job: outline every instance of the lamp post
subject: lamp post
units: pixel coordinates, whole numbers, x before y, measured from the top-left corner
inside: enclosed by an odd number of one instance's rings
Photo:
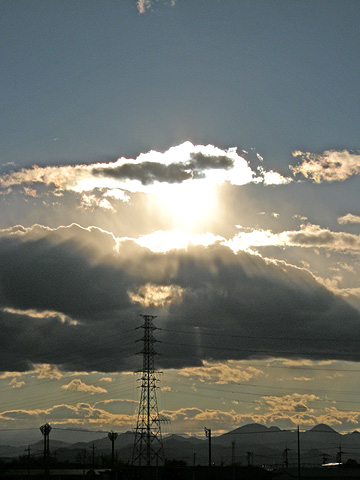
[[[115,460],[115,456],[114,443],[117,438],[118,434],[112,431],[111,430],[108,434],[108,437],[112,443],[112,469],[114,466]]]
[[[209,440],[209,466],[210,468],[212,463],[211,460],[211,429],[209,429],[205,427],[205,432],[206,436]]]
[[[49,457],[50,453],[49,448],[49,435],[52,428],[48,423],[46,423],[40,427],[40,430],[44,437],[44,470],[45,478],[47,478],[49,474]]]

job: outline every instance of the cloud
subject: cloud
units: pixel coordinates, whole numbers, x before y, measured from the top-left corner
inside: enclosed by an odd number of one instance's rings
[[[202,367],[205,360],[218,362],[263,356],[288,356],[294,358],[359,359],[358,348],[352,341],[360,335],[360,313],[334,294],[305,269],[294,267],[283,261],[272,260],[216,242],[206,246],[189,244],[186,248],[157,252],[138,244],[136,240],[116,237],[99,228],[71,225],[54,229],[38,226],[27,228],[20,226],[0,231],[0,315],[2,366],[4,371],[29,371],[33,364],[49,364],[63,371],[132,371],[139,368],[135,329],[141,322],[138,314],[144,312],[144,304],[153,305],[152,311],[159,313],[158,326],[162,329],[157,332],[163,354],[156,360],[162,368]],[[311,229],[292,239],[300,245],[336,245],[337,235],[319,235]],[[55,315],[37,315],[36,312],[58,312],[70,321],[63,322]],[[46,374],[57,374],[52,366]],[[324,330],[331,343],[324,341]],[[133,332],[124,338],[124,331]]]
[[[176,285],[160,286],[148,284],[139,287],[136,292],[130,292],[129,290],[129,295],[132,302],[140,304],[146,308],[159,306],[164,307],[176,303],[181,303],[182,297],[182,289]]]
[[[81,199],[80,208],[87,210],[93,210],[96,208],[102,208],[102,209],[115,211],[114,207],[112,205],[106,198],[99,198],[95,195],[91,195],[87,194],[83,193],[85,194],[82,194]]]
[[[137,180],[143,185],[151,185],[157,182],[160,183],[164,182],[169,184],[176,183],[181,183],[192,178],[193,178],[191,167],[191,165],[174,164],[166,165],[156,162],[149,162],[145,161],[141,163],[124,163],[115,167],[111,166],[99,168],[94,168],[92,172],[95,175],[117,179],[121,181],[128,180]]]
[[[35,364],[31,373],[35,373],[36,374],[38,379],[42,379],[46,378],[51,379],[55,379],[60,380],[63,376],[63,374],[61,373],[56,365],[44,364]]]
[[[20,388],[25,385],[25,382],[23,381],[18,381],[16,377],[14,377],[9,383],[9,385],[13,388]]]
[[[212,145],[194,145],[188,141],[163,152],[151,151],[140,154],[136,159],[119,158],[116,162],[59,166],[55,166],[24,168],[20,170],[6,173],[0,176],[0,187],[3,192],[8,192],[8,188],[20,185],[27,189],[28,193],[32,191],[28,185],[44,185],[52,189],[58,195],[65,191],[70,191],[82,194],[81,208],[91,208],[98,207],[112,210],[112,205],[106,197],[110,197],[127,202],[131,193],[154,193],[163,185],[174,185],[189,182],[205,182],[215,185],[221,185],[227,182],[233,185],[245,185],[251,183],[264,183],[268,185],[288,184],[291,180],[273,171],[268,172],[262,167],[256,174],[245,159],[236,153],[236,148],[222,149]],[[40,197],[40,192],[36,191],[36,196]]]
[[[2,424],[12,423],[14,421],[20,421],[27,426],[33,426],[35,422],[42,421],[45,417],[54,428],[64,425],[69,426],[80,426],[88,428],[94,427],[110,429],[122,427],[128,429],[136,422],[136,415],[112,413],[103,408],[99,408],[97,404],[93,405],[86,403],[78,403],[75,405],[59,404],[47,409],[25,410],[27,409],[10,410],[4,411],[0,413],[0,420]]]
[[[233,408],[237,401],[231,401],[231,407],[215,408],[184,407],[177,409],[168,409],[160,411],[160,415],[171,420],[172,431],[193,434],[203,434],[204,425],[211,425],[213,433],[219,434],[232,430],[238,426],[249,423],[260,423],[270,426],[275,424],[283,428],[290,428],[299,424],[303,426],[312,426],[322,423],[348,429],[359,424],[360,411],[341,411],[333,404],[324,408],[324,413],[317,413],[318,404],[325,401],[316,395],[295,393],[290,395],[277,396],[273,395],[263,397],[257,402],[259,410],[253,413],[240,413]],[[3,428],[10,427],[14,421],[22,422],[23,428],[36,426],[37,431],[39,422],[45,419],[54,427],[69,426],[88,428],[130,430],[136,422],[137,413],[133,413],[134,407],[138,402],[131,399],[110,399],[93,403],[83,402],[71,405],[65,403],[56,404],[49,408],[5,410],[0,413],[0,421]],[[166,391],[166,395],[179,395],[176,389]]]
[[[107,390],[101,387],[98,387],[93,385],[89,385],[84,383],[79,379],[73,379],[70,383],[66,385],[62,385],[61,388],[65,390],[70,390],[89,393],[92,394],[107,393]]]
[[[293,152],[293,157],[301,157],[302,162],[295,167],[289,166],[295,175],[301,173],[305,178],[309,178],[313,180],[317,183],[324,181],[328,182],[344,180],[360,173],[360,152],[355,153],[345,150],[342,151],[328,150],[319,155],[308,152],[304,153],[300,151]]]
[[[317,225],[308,224],[301,226],[300,230],[290,231],[275,233],[269,230],[249,229],[242,231],[229,240],[224,242],[234,250],[245,250],[254,247],[274,246],[285,247],[296,246],[306,248],[323,248],[336,251],[349,251],[358,252],[360,249],[360,236],[355,234],[351,234],[344,232],[335,232]]]
[[[145,13],[147,9],[151,8],[152,3],[151,0],[138,0],[136,4],[137,6],[137,8],[140,14],[144,14]]]
[[[272,170],[268,171],[267,171],[262,167],[261,166],[257,168],[259,172],[263,178],[263,181],[264,185],[285,185],[291,183],[293,180],[289,177],[285,177],[279,173]]]
[[[47,319],[51,318],[60,321],[61,323],[65,323],[76,324],[76,321],[73,320],[60,312],[51,311],[45,310],[27,309],[25,310],[8,307],[10,308],[4,307],[2,311],[16,315],[25,315],[32,318]]]
[[[136,4],[138,11],[140,14],[144,14],[147,10],[151,8],[153,4],[153,1],[151,0],[137,0]],[[162,2],[166,5],[171,6],[175,6],[176,2],[176,0],[169,0],[166,2]],[[159,0],[155,0],[157,1]]]
[[[250,379],[257,378],[263,375],[263,371],[257,368],[249,366],[245,367],[242,366],[233,361],[221,362],[217,362],[203,361],[203,366],[199,367],[190,367],[179,370],[179,375],[191,378],[198,378],[201,382],[210,381],[219,384],[228,384],[249,381]]]
[[[344,216],[338,218],[338,223],[342,225],[347,224],[349,223],[354,224],[360,223],[360,216],[357,216],[349,213]]]
[[[273,414],[278,414],[286,412],[293,413],[314,413],[314,409],[309,407],[308,403],[320,399],[319,397],[313,394],[303,394],[293,393],[295,394],[280,396],[267,396],[263,398],[263,403],[267,405],[271,409]]]

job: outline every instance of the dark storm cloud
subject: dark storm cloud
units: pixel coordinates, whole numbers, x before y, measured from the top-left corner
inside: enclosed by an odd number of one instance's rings
[[[191,160],[188,164],[191,169],[192,169],[194,178],[203,178],[205,170],[215,169],[230,170],[234,165],[234,161],[228,157],[223,155],[217,155],[219,156],[211,155],[204,155],[202,152],[190,153]]]
[[[153,162],[145,161],[140,164],[132,163],[128,163],[114,167],[94,168],[92,171],[94,175],[104,176],[120,180],[138,180],[144,185],[149,185],[157,182],[180,183],[188,179],[192,178],[192,173],[184,164],[175,164],[165,165],[158,162]]]
[[[185,162],[166,164],[150,161],[144,161],[140,163],[127,163],[115,166],[111,165],[99,168],[93,168],[92,173],[95,175],[103,176],[120,180],[138,180],[144,185],[149,185],[157,182],[176,183],[180,183],[191,178],[204,178],[204,171],[215,169],[228,170],[234,166],[234,161],[225,155],[206,155],[200,151],[195,153],[190,153],[190,160]]]
[[[200,365],[202,360],[242,359],[265,355],[282,357],[359,359],[358,345],[352,341],[360,336],[360,314],[323,287],[307,272],[280,262],[266,261],[261,257],[242,252],[236,255],[226,246],[195,247],[165,253],[154,253],[130,240],[118,242],[111,234],[94,228],[86,229],[74,225],[53,230],[38,226],[31,229],[15,228],[0,236],[0,314],[2,363],[1,370],[26,370],[33,363],[48,363],[60,365],[65,369],[110,371],[135,368],[139,366],[131,355],[142,349],[134,340],[142,336],[133,330],[141,322],[138,313],[153,313],[131,302],[130,295],[143,287],[177,286],[181,294],[171,306],[168,313],[160,312],[156,324],[163,329],[156,333],[163,342],[160,347],[162,356],[157,360],[163,368]]]

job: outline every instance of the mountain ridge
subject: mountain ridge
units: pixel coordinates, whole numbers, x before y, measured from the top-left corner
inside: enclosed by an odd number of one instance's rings
[[[217,464],[223,463],[229,465],[232,461],[232,449],[234,447],[236,463],[246,465],[249,452],[253,453],[256,460],[262,458],[262,463],[271,462],[282,463],[284,451],[288,450],[290,463],[297,464],[297,430],[283,430],[276,426],[268,427],[259,423],[243,425],[218,436],[212,435],[213,461]],[[360,463],[360,434],[356,431],[344,434],[337,432],[331,427],[325,424],[319,424],[308,430],[300,432],[300,440],[302,453],[312,465],[320,465],[322,460],[321,454],[325,451],[331,460],[335,462],[340,442],[345,451],[359,451],[359,457],[351,457]],[[62,430],[62,434],[67,438],[66,442],[60,440],[58,431],[56,438],[52,438],[53,430],[50,436],[50,453],[56,456],[57,460],[61,462],[76,462],[80,458],[90,458],[94,446],[96,455],[109,458],[111,451],[111,444],[105,432],[94,431],[95,436],[101,435],[101,438],[94,438],[90,440],[69,442],[69,432]],[[208,440],[205,436],[202,438],[181,434],[164,435],[163,440],[166,458],[185,461],[192,466],[195,454],[199,464],[206,464],[208,453]],[[119,460],[125,463],[131,462],[132,452],[135,432],[129,432],[119,433],[115,443],[115,449]],[[0,458],[13,458],[24,456],[25,445],[0,445]],[[26,446],[31,450],[33,457],[42,458],[42,438]],[[91,435],[91,431],[87,431],[87,436]],[[332,441],[335,435],[336,442]]]

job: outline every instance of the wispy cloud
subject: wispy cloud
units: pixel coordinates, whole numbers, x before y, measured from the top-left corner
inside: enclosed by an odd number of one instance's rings
[[[300,157],[302,162],[295,167],[289,166],[295,175],[300,173],[305,177],[313,180],[318,183],[325,181],[328,182],[343,180],[360,173],[360,152],[354,153],[347,150],[340,151],[328,150],[319,155],[317,154],[306,152],[306,153],[299,151],[293,152],[293,157]]]

